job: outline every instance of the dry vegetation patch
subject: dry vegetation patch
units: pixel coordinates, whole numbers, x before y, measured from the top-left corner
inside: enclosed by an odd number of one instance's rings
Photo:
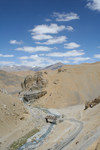
[[[11,149],[9,150],[16,150],[26,143],[28,138],[29,138],[38,132],[39,132],[39,129],[36,128],[34,129],[19,139],[11,144],[9,148]]]

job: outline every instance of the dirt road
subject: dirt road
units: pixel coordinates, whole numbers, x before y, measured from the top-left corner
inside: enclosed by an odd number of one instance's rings
[[[59,145],[52,150],[64,150],[62,149],[66,148],[66,146],[70,143],[76,138],[83,128],[83,122],[73,119],[69,119],[70,122],[74,122],[75,124],[78,123],[79,125],[78,130],[73,134],[67,138],[63,140],[60,144],[61,145]]]

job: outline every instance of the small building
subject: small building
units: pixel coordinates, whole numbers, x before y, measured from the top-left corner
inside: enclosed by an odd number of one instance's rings
[[[47,123],[51,123],[56,124],[58,123],[56,122],[57,120],[57,116],[55,116],[47,115],[45,118]]]

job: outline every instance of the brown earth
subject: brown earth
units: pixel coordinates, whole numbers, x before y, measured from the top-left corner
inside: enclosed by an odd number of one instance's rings
[[[18,140],[18,139],[22,137],[28,133],[32,130],[36,128],[39,129],[43,126],[46,125],[45,119],[42,119],[45,118],[46,114],[40,110],[36,109],[37,108],[31,109],[29,106],[29,111],[24,105],[24,103],[14,96],[10,95],[0,92],[0,150],[8,150],[8,148],[13,142]],[[42,116],[44,117],[41,118],[41,116]]]
[[[84,110],[84,105],[82,104],[83,105],[70,106],[65,108],[57,109],[55,110],[61,114],[65,115],[64,116],[65,121],[61,123],[54,127],[54,128],[45,141],[37,150],[44,150],[51,149],[56,150],[54,149],[55,145],[59,145],[62,141],[69,138],[75,131],[78,126],[77,124],[73,124],[73,122],[69,122],[69,120],[67,119],[73,118],[82,122],[83,122],[83,128],[82,130],[77,137],[73,140],[72,141],[68,146],[64,146],[66,147],[61,149],[66,150],[80,150],[84,147],[82,146],[86,146],[87,147],[83,150],[100,150],[99,147],[99,139],[95,138],[93,140],[97,142],[93,143],[90,142],[90,143],[89,147],[87,141],[88,139],[92,139],[92,136],[96,133],[98,133],[100,126],[100,104],[96,105],[95,107]],[[65,142],[66,144],[66,141]]]
[[[43,70],[43,75],[48,81],[48,84],[46,88],[47,94],[44,96],[40,98],[33,103],[33,106],[43,107],[50,108],[58,108],[60,113],[64,114],[68,117],[70,118],[70,117],[78,119],[84,122],[85,124],[82,134],[80,134],[72,146],[73,147],[77,144],[75,143],[81,139],[84,140],[83,137],[87,138],[86,135],[90,136],[92,134],[91,130],[95,131],[100,125],[100,104],[92,108],[86,109],[88,110],[82,110],[86,107],[84,105],[80,106],[80,104],[85,104],[85,101],[90,101],[94,99],[100,95],[100,62],[92,64],[70,65],[63,66],[60,70]],[[12,141],[17,139],[26,133],[34,127],[34,123],[29,119],[30,117],[23,105],[23,103],[18,100],[18,99],[6,94],[2,93],[0,93],[0,140],[1,144],[0,145],[1,150],[5,150],[3,146],[8,146],[8,143],[11,143]],[[25,75],[25,72],[20,74],[19,72],[19,76],[9,73],[0,70],[0,87],[1,89],[5,89],[10,92],[14,90],[14,91],[21,90],[21,82],[24,81],[23,77],[20,77]],[[95,144],[95,149],[99,150],[100,145],[98,139]],[[30,71],[30,75],[34,75],[34,73]],[[25,130],[22,129],[25,125]],[[59,127],[59,134],[60,132],[60,125]],[[29,72],[26,72],[26,76],[27,74]],[[77,105],[78,106],[73,106],[73,105]],[[90,129],[90,124],[91,124],[91,128]],[[48,73],[44,73],[45,71]],[[92,121],[93,123],[92,125],[91,123]],[[28,129],[26,129],[27,126]],[[62,108],[61,110],[59,109]]]
[[[24,78],[16,75],[14,75],[5,71],[1,70],[0,71],[0,89],[3,89],[9,92],[14,93],[14,92],[17,93],[19,93],[17,92],[21,90],[21,85],[20,87],[21,82],[25,79]]]
[[[93,142],[91,146],[90,146],[85,150],[100,150],[100,138],[98,139],[94,142]]]
[[[18,76],[25,77],[28,75],[34,75],[35,72],[30,70],[26,71],[23,71],[11,72],[10,73]]]
[[[1,148],[0,149],[4,150],[2,146],[7,145],[8,147],[8,143],[10,143],[15,139],[21,136],[22,132],[23,131],[21,131],[15,135],[14,134],[16,133],[17,129],[22,127],[23,130],[24,125],[27,121],[29,118],[29,114],[28,110],[24,107],[23,102],[19,101],[18,99],[13,97],[13,96],[5,94],[0,92],[0,142],[3,144],[0,144]],[[11,137],[9,136],[14,135]]]
[[[63,67],[62,67],[60,72],[59,73],[57,68],[57,70],[50,71],[49,69],[45,75],[49,82],[49,83],[46,89],[47,90],[47,94],[42,98],[41,98],[34,103],[34,106],[37,106],[49,108],[61,108],[66,107],[70,105],[82,104],[86,101],[92,100],[100,95],[100,90],[99,92],[100,86],[100,65],[98,64],[81,65],[83,64],[79,65],[67,65]]]

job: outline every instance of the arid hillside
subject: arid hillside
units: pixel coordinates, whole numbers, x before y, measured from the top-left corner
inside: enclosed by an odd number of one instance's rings
[[[35,72],[30,70],[26,70],[28,71],[23,71],[11,72],[9,73],[22,77],[26,77],[28,75],[34,75]]]
[[[7,142],[8,143],[12,143],[12,142],[14,138],[16,139],[21,136],[23,135],[22,130],[19,132],[19,134],[15,132],[18,130],[19,127],[19,130],[22,129],[29,118],[29,114],[28,110],[24,107],[23,102],[22,102],[18,99],[13,97],[13,96],[5,94],[5,93],[0,92],[0,142],[4,144],[3,145],[1,144],[0,146],[6,145],[8,146]],[[1,150],[4,148],[0,147]]]
[[[61,108],[66,107],[70,105],[73,105],[85,103],[85,101],[92,100],[100,95],[100,66],[99,62],[94,64],[68,65],[64,66],[60,69],[55,70],[51,71],[52,70],[47,71],[47,74],[45,74],[46,78],[48,79],[49,83],[46,89],[47,90],[47,94],[46,95],[35,102],[34,105],[37,106],[51,108]]]
[[[31,71],[21,72],[17,72],[18,74],[16,75],[2,71],[0,71],[0,144],[0,149],[6,149],[13,141],[15,141],[30,131],[34,128],[38,126],[40,129],[40,125],[45,125],[46,123],[44,118],[46,114],[40,110],[38,110],[34,107],[51,108],[57,108],[58,112],[65,115],[67,119],[74,118],[79,120],[84,123],[84,127],[81,133],[76,140],[72,146],[77,148],[77,140],[80,148],[85,143],[84,139],[91,138],[92,140],[89,145],[86,145],[86,148],[90,148],[89,150],[93,147],[98,150],[99,150],[100,144],[98,137],[93,140],[92,137],[97,130],[100,124],[100,104],[91,108],[84,110],[85,106],[85,102],[90,100],[91,101],[100,96],[100,63],[95,63],[93,64],[69,65],[64,66],[56,70],[43,70],[40,72],[35,73]],[[26,100],[28,104],[25,109],[23,102],[19,100],[20,94],[15,99],[15,95],[10,95],[15,91],[17,94],[19,90],[25,98],[24,92],[28,92],[28,96],[31,92],[31,97],[33,93],[36,94],[39,88],[40,92],[46,91],[46,93],[39,97],[34,99],[33,100],[33,96],[30,103],[30,99]],[[10,94],[5,92],[6,89]],[[90,128],[91,121],[93,123]],[[29,111],[26,109],[28,107]],[[21,87],[23,84],[22,89]],[[1,90],[4,89],[4,91]],[[57,132],[58,134],[58,129]]]
[[[23,78],[16,75],[14,75],[5,71],[1,70],[0,71],[0,89],[4,89],[8,91],[9,92],[13,92],[17,93],[18,90],[19,92],[21,88],[20,85],[23,80]]]
[[[11,128],[16,128],[16,126],[19,126],[17,125],[23,122],[22,120],[23,120],[27,119],[28,115],[27,116],[27,111],[24,107],[23,104],[24,103],[15,98],[10,95],[5,94],[0,92],[0,123],[1,121],[0,126],[0,138],[9,131],[13,129]],[[23,117],[23,119],[20,118]]]

